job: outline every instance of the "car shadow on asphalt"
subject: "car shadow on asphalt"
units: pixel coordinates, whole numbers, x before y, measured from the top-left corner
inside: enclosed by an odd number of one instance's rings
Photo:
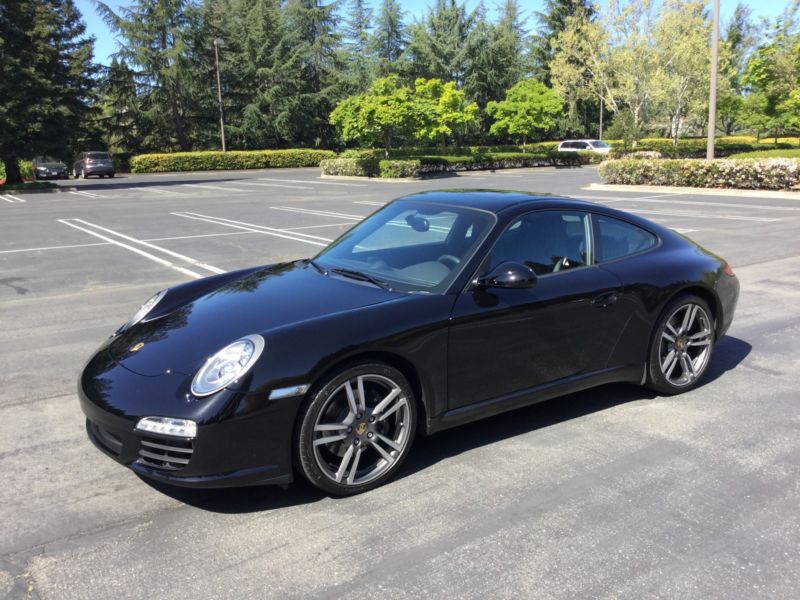
[[[655,399],[657,394],[640,386],[628,384],[610,384],[564,396],[453,428],[429,437],[416,440],[412,451],[394,479],[401,479],[423,470],[441,461],[468,451],[630,402]],[[295,482],[286,488],[270,486],[212,489],[192,489],[169,486],[143,478],[144,482],[160,492],[184,503],[206,511],[233,514],[267,511],[316,502],[327,496],[297,476]],[[714,355],[698,390],[712,383],[737,366],[748,356],[753,348],[749,343],[736,337],[724,336],[716,346]]]

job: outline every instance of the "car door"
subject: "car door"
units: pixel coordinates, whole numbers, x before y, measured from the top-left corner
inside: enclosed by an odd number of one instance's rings
[[[587,212],[562,210],[533,211],[513,221],[499,238],[481,267],[479,276],[505,261],[527,265],[538,275],[534,287],[518,289],[482,288],[472,285],[459,295],[455,303],[451,321],[448,355],[448,406],[452,409],[592,373],[604,369],[627,317],[616,302],[622,284],[614,274],[595,266],[591,217]]]

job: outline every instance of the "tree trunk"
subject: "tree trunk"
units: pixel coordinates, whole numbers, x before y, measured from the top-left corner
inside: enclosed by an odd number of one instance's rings
[[[12,185],[22,183],[22,178],[17,157],[12,155],[3,155],[3,161],[6,174],[5,185]]]
[[[391,144],[391,136],[388,130],[384,132],[384,149],[385,159],[389,160],[389,152]]]
[[[673,144],[673,148],[677,148],[678,144],[679,133],[680,123],[680,119],[677,114],[672,116],[671,123],[671,136]]]

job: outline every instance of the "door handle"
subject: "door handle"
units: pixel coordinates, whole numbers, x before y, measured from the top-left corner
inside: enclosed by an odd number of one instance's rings
[[[600,295],[596,297],[592,300],[592,306],[599,308],[605,308],[610,306],[614,304],[618,301],[619,297],[618,292],[609,292]]]

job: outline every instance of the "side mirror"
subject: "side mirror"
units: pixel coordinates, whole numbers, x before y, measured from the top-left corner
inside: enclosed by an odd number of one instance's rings
[[[510,262],[503,262],[486,275],[479,278],[477,282],[480,287],[489,288],[502,288],[517,289],[533,287],[536,283],[537,279],[536,275],[533,270],[526,266],[518,263]]]

